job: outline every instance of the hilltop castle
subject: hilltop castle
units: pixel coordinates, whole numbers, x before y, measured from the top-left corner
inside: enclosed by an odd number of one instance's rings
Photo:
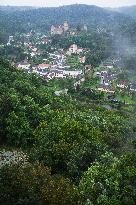
[[[55,35],[56,34],[61,35],[69,30],[69,26],[66,20],[63,25],[56,26],[52,25],[51,28],[51,35]]]

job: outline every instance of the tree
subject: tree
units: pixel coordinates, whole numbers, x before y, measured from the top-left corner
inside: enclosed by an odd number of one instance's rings
[[[7,128],[6,126],[7,136],[8,142],[17,146],[21,145],[22,146],[26,146],[28,144],[30,145],[32,142],[32,135],[31,137],[32,130],[30,126],[29,122],[25,116],[25,114],[23,113],[19,113],[11,112],[8,117],[7,120]]]
[[[81,175],[83,171],[87,169],[88,165],[96,159],[105,148],[105,145],[101,141],[101,133],[95,129],[85,123],[81,123],[80,121],[70,117],[68,114],[57,110],[56,112],[52,112],[52,116],[50,116],[50,121],[46,115],[46,119],[48,120],[41,122],[35,131],[34,134],[36,141],[35,147],[32,151],[32,156],[34,159],[42,161],[46,165],[52,168],[53,173],[65,173],[66,175],[76,181]]]
[[[80,197],[76,188],[70,181],[60,176],[53,176],[51,175],[51,171],[49,168],[37,163],[38,164],[29,164],[29,163],[22,166],[18,165],[9,166],[3,167],[0,171],[0,204],[3,205],[17,204],[24,205],[24,204],[28,205],[32,204],[39,205],[37,204],[45,205],[43,204],[54,205],[70,205],[68,204],[74,205],[78,204],[78,200],[80,200]]]
[[[107,205],[128,205],[126,204],[134,205],[135,203],[135,190],[136,192],[135,183],[136,169],[135,158],[132,158],[136,155],[135,151],[134,153],[122,156],[120,160],[118,158],[114,157],[112,153],[107,153],[104,155],[102,155],[100,162],[96,162],[92,164],[92,165],[84,175],[79,185],[80,192],[86,200],[89,199],[93,204],[98,205],[96,204]]]

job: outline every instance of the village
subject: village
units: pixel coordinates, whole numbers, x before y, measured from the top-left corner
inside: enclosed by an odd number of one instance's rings
[[[93,91],[107,94],[107,96],[111,95],[115,96],[111,99],[115,102],[122,102],[128,104],[133,104],[132,96],[136,93],[136,85],[123,78],[119,77],[122,72],[121,68],[118,67],[117,63],[118,59],[113,59],[109,61],[102,62],[98,67],[93,67],[90,63],[90,65],[86,64],[86,56],[90,49],[81,47],[74,42],[66,49],[62,48],[58,48],[54,46],[50,46],[52,41],[52,37],[56,35],[59,36],[63,35],[70,36],[77,35],[77,30],[69,28],[69,24],[64,21],[64,25],[60,25],[56,26],[52,25],[50,31],[49,35],[38,34],[31,31],[31,32],[27,34],[23,34],[17,38],[16,36],[10,36],[6,46],[10,47],[12,45],[17,48],[24,46],[23,47],[23,54],[26,56],[24,60],[17,62],[12,61],[12,65],[16,67],[17,69],[21,69],[29,73],[33,73],[42,77],[48,83],[54,79],[73,79],[73,85],[75,89],[81,84],[84,84],[86,80],[86,76],[90,76],[90,79],[97,78],[95,85],[89,85]],[[81,31],[87,33],[87,26],[83,25]],[[119,97],[125,92],[125,97]],[[115,93],[120,93],[116,96]],[[66,92],[59,92],[60,94]]]

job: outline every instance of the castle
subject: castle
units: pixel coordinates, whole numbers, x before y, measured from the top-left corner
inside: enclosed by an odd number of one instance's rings
[[[56,26],[52,25],[51,28],[51,35],[55,35],[56,34],[61,35],[69,30],[69,26],[66,20],[63,25]]]

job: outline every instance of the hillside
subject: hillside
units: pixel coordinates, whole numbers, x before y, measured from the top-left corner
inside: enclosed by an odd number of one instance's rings
[[[136,19],[136,6],[134,5],[135,6],[122,7],[115,9],[114,10],[126,15],[127,15],[133,18],[134,19]]]
[[[11,7],[0,7],[0,205],[136,205],[136,199],[136,84],[136,57],[136,21],[130,16],[118,11],[113,11],[95,6],[80,5],[79,4],[55,8]],[[61,27],[62,33],[57,33],[50,34],[51,25],[62,25],[67,20],[71,28],[67,30]],[[88,30],[82,29],[87,24]]]
[[[23,11],[33,9],[36,7],[26,6],[0,6],[0,11],[12,12],[19,11]]]
[[[1,160],[0,167],[0,205],[11,204],[29,204],[70,205],[82,205],[90,203],[96,205],[120,204],[134,204],[135,198],[135,194],[131,191],[135,189],[136,158],[135,147],[135,140],[133,143],[129,140],[135,133],[135,126],[131,124],[129,115],[124,115],[118,111],[107,110],[85,101],[76,100],[69,95],[57,97],[53,94],[53,88],[46,85],[43,79],[33,74],[28,74],[12,67],[6,62],[0,59],[0,92],[1,96],[0,101],[0,140],[1,144],[0,153]],[[127,142],[127,148],[124,147]]]
[[[22,9],[15,10],[15,11],[11,13],[8,8],[2,9],[1,12],[0,25],[1,25],[5,27],[5,31],[12,33],[20,31],[20,32],[24,31],[28,31],[31,29],[33,29],[45,32],[50,30],[50,26],[53,24],[61,24],[66,20],[68,21],[70,25],[75,27],[79,24],[83,25],[83,23],[87,25],[90,31],[96,30],[98,27],[103,28],[108,30],[113,31],[117,30],[120,31],[120,27],[123,25],[127,26],[133,22],[134,21],[130,18],[118,13],[119,12],[110,11],[96,6],[80,5],[76,4],[76,5],[65,6],[57,8],[47,8],[31,9],[22,11]],[[4,26],[5,22],[6,26]]]

